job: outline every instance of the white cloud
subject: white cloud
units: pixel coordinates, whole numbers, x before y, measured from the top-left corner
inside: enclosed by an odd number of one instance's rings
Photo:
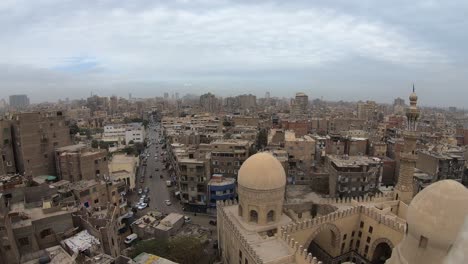
[[[54,11],[55,1],[44,1],[38,10],[52,9],[35,19],[34,23],[18,26],[16,30],[6,30],[17,26],[13,23],[0,25],[0,31],[6,31],[0,38],[1,63],[14,63],[43,68],[54,68],[73,57],[84,57],[93,58],[107,71],[132,78],[139,78],[154,72],[194,71],[232,69],[274,69],[321,66],[329,63],[352,58],[357,56],[405,66],[447,61],[443,54],[423,42],[413,39],[398,28],[379,22],[333,11],[329,9],[309,7],[305,9],[283,8],[275,4],[233,4],[202,8],[187,8],[163,5],[152,5],[145,8],[131,8],[127,6],[110,6],[106,4],[72,8],[61,5]],[[37,6],[20,5],[15,7],[10,4],[3,6],[3,12],[15,14],[13,21],[21,14],[30,14]]]

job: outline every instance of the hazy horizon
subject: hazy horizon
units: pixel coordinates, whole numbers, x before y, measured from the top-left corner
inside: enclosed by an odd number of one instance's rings
[[[27,94],[33,103],[68,98],[85,98],[92,93],[104,96],[115,95],[127,97],[129,92],[135,97],[154,97],[173,90],[182,94],[211,92],[223,97],[249,93],[262,97],[266,91],[277,97],[293,97],[295,92],[306,92],[311,100],[322,97],[326,100],[339,101],[373,100],[390,104],[396,96],[406,99],[414,82],[422,105],[446,107],[450,106],[465,107],[465,99],[468,95],[468,54],[466,50],[468,1],[393,1],[389,2],[332,0],[328,1],[249,1],[209,0],[149,1],[112,1],[8,0],[0,2],[0,51],[3,55],[0,59],[0,97],[7,99],[10,94]]]

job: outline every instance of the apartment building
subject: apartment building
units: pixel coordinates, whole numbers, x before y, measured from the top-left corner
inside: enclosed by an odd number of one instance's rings
[[[381,159],[372,157],[364,156],[332,155],[328,155],[326,159],[326,168],[329,173],[329,193],[331,197],[356,197],[365,195],[371,193],[377,193],[379,185],[381,181],[383,166]]]
[[[16,173],[16,170],[14,154],[12,137],[11,128],[11,121],[7,120],[0,120],[0,152],[1,156],[0,163],[0,175],[8,174],[12,174]]]
[[[296,134],[292,131],[286,131],[285,135],[285,139],[284,148],[288,154],[288,177],[291,183],[305,183],[309,182],[312,169],[315,161],[315,157],[316,147],[315,140],[311,137],[306,135],[304,136],[296,137]]]
[[[237,178],[237,174],[240,167],[245,160],[249,157],[250,149],[253,143],[252,141],[242,140],[218,140],[214,141],[210,144],[211,148],[211,168],[212,174],[220,174],[225,177],[232,178]]]
[[[431,182],[434,182],[442,180],[449,179],[455,180],[461,182],[464,174],[465,164],[465,159],[463,153],[461,149],[455,149],[451,151],[432,151],[422,150],[418,152],[418,158],[416,164],[416,168],[427,174],[431,177]]]
[[[57,174],[60,179],[74,182],[84,180],[103,179],[109,175],[108,159],[106,150],[88,148],[83,144],[78,144],[55,149],[56,165]]]
[[[70,130],[61,111],[54,112],[37,112],[17,113],[12,116],[12,139],[14,146],[14,152],[16,159],[16,165],[18,173],[23,173],[29,176],[50,175],[56,175],[55,156],[55,149],[66,146],[71,145]]]
[[[129,123],[127,124],[109,124],[104,126],[103,140],[110,142],[118,142],[125,141],[126,144],[129,144],[130,142],[139,143],[143,143],[145,138],[145,129],[142,123]]]

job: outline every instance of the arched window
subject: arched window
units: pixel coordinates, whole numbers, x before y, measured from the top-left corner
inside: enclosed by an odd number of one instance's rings
[[[241,218],[243,215],[243,209],[241,205],[239,203],[238,208],[238,214]]]
[[[272,210],[270,210],[267,215],[267,222],[274,222],[275,220],[275,212]]]
[[[249,221],[252,222],[253,222],[257,223],[258,221],[258,215],[257,211],[253,210],[251,210],[250,213],[250,217]]]

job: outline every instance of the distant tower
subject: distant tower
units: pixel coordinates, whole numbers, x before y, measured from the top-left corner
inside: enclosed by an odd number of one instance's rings
[[[414,169],[416,164],[417,156],[415,152],[416,148],[417,134],[416,130],[417,126],[417,119],[419,118],[420,112],[417,106],[417,102],[418,98],[415,92],[413,84],[413,91],[409,97],[410,105],[406,110],[407,122],[407,129],[403,132],[404,142],[403,150],[400,155],[400,167],[397,185],[395,188],[395,199],[400,200],[407,204],[409,204],[413,197],[413,181]]]
[[[266,92],[265,94],[265,98],[268,99],[270,99],[270,92]]]

